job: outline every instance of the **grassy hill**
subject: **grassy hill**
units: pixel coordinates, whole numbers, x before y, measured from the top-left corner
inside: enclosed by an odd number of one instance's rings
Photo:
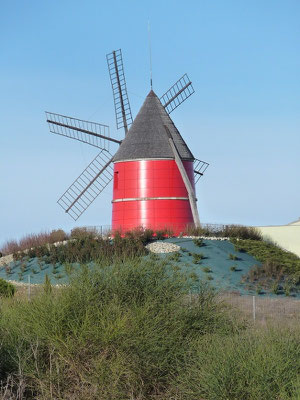
[[[65,284],[69,282],[71,276],[85,264],[92,268],[95,263],[104,257],[109,258],[117,257],[121,258],[141,256],[148,257],[145,247],[147,243],[158,239],[179,245],[178,251],[174,253],[160,256],[167,263],[178,269],[187,273],[194,281],[194,291],[198,281],[208,281],[215,287],[220,290],[246,294],[298,296],[298,287],[300,283],[300,259],[295,255],[281,249],[273,244],[265,242],[253,228],[232,227],[226,227],[221,231],[211,231],[207,228],[195,233],[202,233],[202,239],[193,239],[188,237],[174,238],[166,238],[166,232],[154,233],[150,231],[137,230],[126,234],[122,237],[117,234],[113,240],[98,237],[96,232],[88,232],[84,230],[75,229],[69,238],[61,229],[41,239],[48,240],[53,244],[42,242],[40,237],[30,239],[35,245],[25,250],[15,242],[14,247],[13,260],[0,268],[0,277],[9,280],[25,284],[29,281],[34,284],[42,284],[46,278],[53,284]],[[58,237],[69,240],[52,243]],[[22,244],[29,246],[30,240],[23,240]]]

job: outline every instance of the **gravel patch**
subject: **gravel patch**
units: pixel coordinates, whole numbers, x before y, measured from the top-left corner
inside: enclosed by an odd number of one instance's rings
[[[168,253],[175,252],[180,250],[180,246],[177,245],[172,243],[160,242],[155,242],[147,245],[146,248],[150,251],[154,253]]]
[[[12,254],[10,255],[4,256],[0,258],[0,267],[5,265],[8,264],[13,261],[13,256]]]

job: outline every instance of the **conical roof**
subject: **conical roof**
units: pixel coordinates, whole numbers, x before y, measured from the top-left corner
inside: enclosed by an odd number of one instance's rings
[[[194,160],[193,155],[183,139],[155,93],[151,89],[126,136],[115,155],[113,160],[114,162],[121,161],[139,159],[173,159],[174,157],[172,150],[169,143],[166,127],[169,131],[180,155],[183,160]]]

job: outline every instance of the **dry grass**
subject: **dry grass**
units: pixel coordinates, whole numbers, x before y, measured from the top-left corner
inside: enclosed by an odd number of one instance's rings
[[[68,239],[68,236],[63,230],[59,229],[58,230],[54,230],[50,232],[41,232],[37,234],[29,234],[22,237],[19,241],[13,240],[9,240],[2,246],[0,250],[3,255],[7,255],[15,253],[19,251],[22,251],[47,244],[52,244],[58,242],[64,241],[64,240]]]
[[[300,300],[289,297],[283,298],[255,296],[255,321],[260,324],[266,324],[270,323],[282,326],[300,324]],[[253,296],[242,296],[232,293],[224,293],[220,295],[220,299],[224,301],[238,310],[249,320],[253,320]]]

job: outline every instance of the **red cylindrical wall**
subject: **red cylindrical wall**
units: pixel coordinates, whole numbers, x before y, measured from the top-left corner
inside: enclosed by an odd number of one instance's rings
[[[156,229],[170,228],[177,234],[184,231],[187,225],[193,223],[193,219],[187,191],[175,161],[176,160],[146,160],[119,162],[115,163],[114,168],[113,204],[112,219],[112,226],[113,230],[120,229],[125,231],[142,226],[147,228]],[[191,182],[194,188],[194,182],[193,161],[183,161],[183,163]]]

